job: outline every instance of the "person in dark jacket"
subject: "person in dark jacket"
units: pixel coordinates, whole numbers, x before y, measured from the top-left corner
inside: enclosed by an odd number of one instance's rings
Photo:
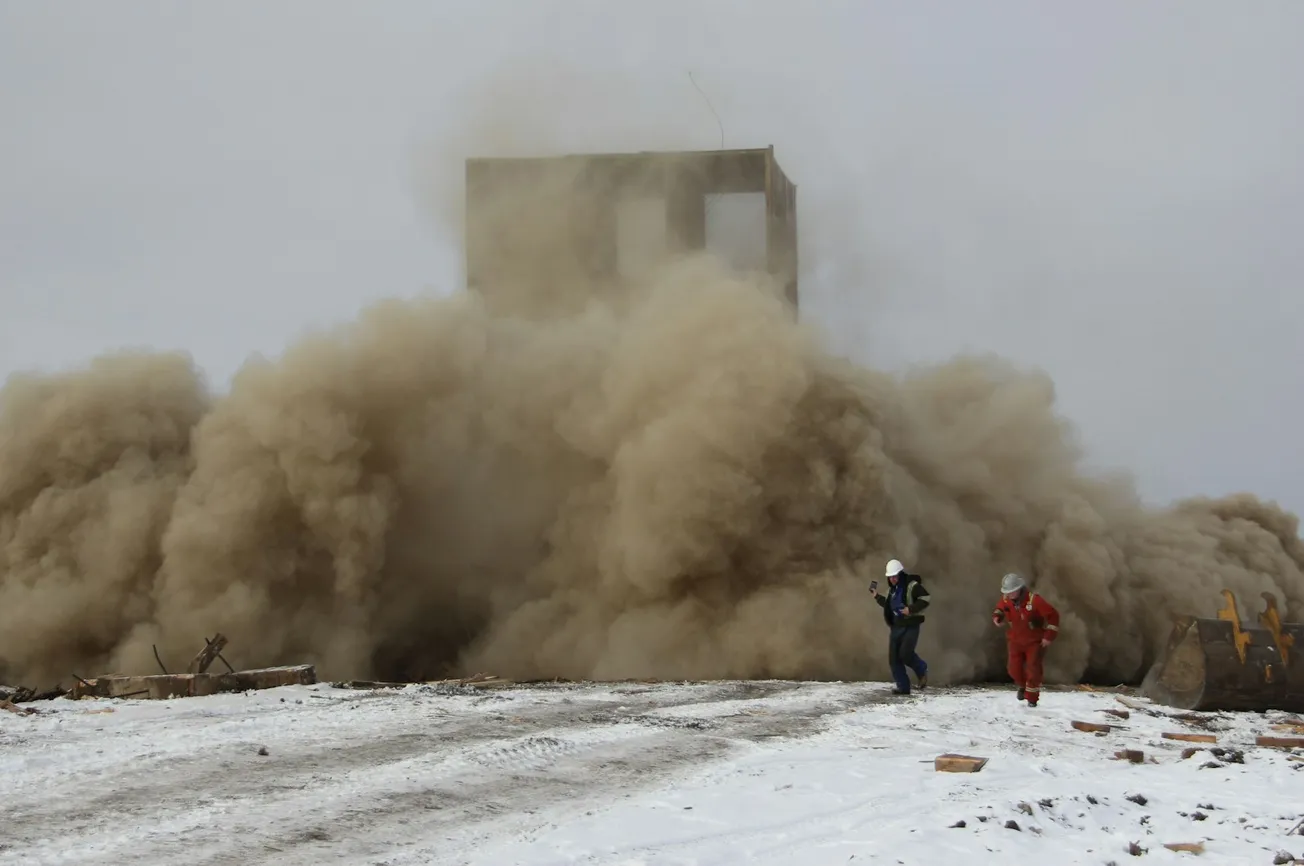
[[[885,574],[889,584],[889,591],[886,597],[877,593],[877,581],[871,582],[870,589],[883,611],[885,622],[890,627],[889,646],[889,665],[896,684],[891,694],[908,695],[912,691],[908,670],[913,670],[918,678],[918,688],[926,688],[928,665],[916,652],[920,631],[925,618],[922,612],[929,606],[930,596],[919,575],[907,573],[900,561],[893,559],[887,563]]]

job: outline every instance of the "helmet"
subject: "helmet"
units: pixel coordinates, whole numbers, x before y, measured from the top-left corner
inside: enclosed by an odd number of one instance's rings
[[[900,574],[905,570],[901,562],[894,559],[887,563],[885,572],[885,576],[889,578]]]
[[[1001,589],[1002,594],[1006,594],[1015,592],[1025,587],[1026,583],[1022,577],[1015,573],[1008,573],[1002,578]]]

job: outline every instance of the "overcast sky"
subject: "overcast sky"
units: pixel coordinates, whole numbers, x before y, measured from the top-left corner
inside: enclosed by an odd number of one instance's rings
[[[803,316],[826,327],[835,346],[869,363],[897,366],[987,349],[1049,371],[1096,464],[1131,468],[1150,499],[1248,489],[1304,512],[1304,463],[1300,462],[1304,248],[1304,5],[1299,0],[985,3],[552,0],[117,2],[0,0],[0,371],[73,366],[110,347],[189,349],[220,389],[251,352],[278,353],[306,328],[346,320],[376,298],[453,290],[460,279],[460,239],[438,220],[467,148],[489,148],[485,131],[508,121],[518,151],[719,146],[720,132],[689,71],[721,115],[727,147],[773,145],[800,192]]]

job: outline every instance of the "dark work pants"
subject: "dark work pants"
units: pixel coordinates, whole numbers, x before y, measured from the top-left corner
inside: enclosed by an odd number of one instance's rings
[[[907,692],[911,690],[911,684],[906,668],[913,670],[920,678],[927,673],[927,663],[917,655],[916,648],[921,626],[917,625],[891,626],[889,641],[889,666],[898,689]]]

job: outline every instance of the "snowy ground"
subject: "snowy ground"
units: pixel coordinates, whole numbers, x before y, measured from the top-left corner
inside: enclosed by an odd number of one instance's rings
[[[1304,763],[1279,750],[1254,747],[1254,737],[1283,719],[1273,714],[1210,714],[1203,725],[1136,711],[1123,721],[1101,711],[1123,708],[1110,693],[1052,692],[1032,711],[1003,689],[936,689],[905,699],[888,696],[888,685],[752,682],[678,685],[560,685],[501,690],[412,688],[370,692],[315,686],[170,701],[58,701],[37,703],[40,715],[0,714],[0,863],[191,864],[613,864],[974,864],[1020,862],[1104,864],[1133,862],[1128,843],[1138,843],[1146,863],[1271,864],[1278,851],[1304,857],[1304,836],[1287,834],[1304,815]],[[1243,750],[1243,762],[1220,760],[1205,750],[1183,760],[1186,743],[1160,739],[1163,731],[1217,732],[1221,748]],[[948,752],[985,756],[990,762],[977,774],[935,773],[933,757]],[[1101,736],[1072,729],[1072,719],[1119,724],[1123,728]],[[1110,760],[1122,748],[1144,749],[1147,763]],[[1166,850],[1164,843],[1203,842],[1202,856]]]

